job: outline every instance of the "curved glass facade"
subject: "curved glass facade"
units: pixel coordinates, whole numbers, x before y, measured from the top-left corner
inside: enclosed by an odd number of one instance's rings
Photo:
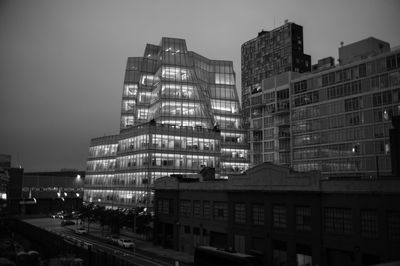
[[[239,174],[248,168],[248,145],[245,139],[245,131],[242,127],[242,117],[235,82],[235,75],[231,61],[210,60],[196,53],[187,50],[185,39],[163,38],[159,45],[147,44],[143,57],[128,58],[122,96],[120,128],[120,135],[93,139],[90,146],[85,191],[85,201],[115,206],[127,205],[152,207],[151,188],[158,177],[174,174],[190,175],[198,173],[205,167],[215,168],[216,178],[227,178],[231,175]]]

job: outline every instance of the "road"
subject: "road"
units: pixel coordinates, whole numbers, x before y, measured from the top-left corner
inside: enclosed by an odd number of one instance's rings
[[[64,237],[65,241],[81,246],[87,249],[89,248],[109,253],[122,257],[126,260],[136,265],[145,266],[173,266],[174,264],[169,263],[147,255],[141,253],[139,249],[131,250],[125,249],[118,246],[107,243],[105,239],[103,239],[87,234],[79,235],[74,232],[74,229],[77,228],[77,225],[73,225],[61,227],[61,219],[43,218],[39,218],[37,219],[28,219],[24,220],[24,221],[36,226]]]

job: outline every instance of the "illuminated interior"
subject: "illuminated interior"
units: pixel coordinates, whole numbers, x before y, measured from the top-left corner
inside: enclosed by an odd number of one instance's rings
[[[205,167],[215,168],[216,178],[228,178],[228,176],[240,174],[248,168],[248,147],[242,127],[241,112],[235,84],[235,75],[232,62],[226,61],[210,60],[187,50],[185,41],[180,39],[163,38],[160,45],[147,45],[143,57],[129,58],[126,69],[121,108],[121,121],[120,134],[112,138],[104,137],[93,139],[90,146],[87,167],[87,179],[84,200],[107,206],[143,206],[151,208],[153,199],[151,189],[157,178],[174,174],[190,176],[197,174]]]

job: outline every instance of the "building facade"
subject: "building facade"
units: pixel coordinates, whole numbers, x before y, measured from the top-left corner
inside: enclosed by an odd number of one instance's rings
[[[230,247],[238,252],[255,255],[265,265],[371,265],[376,263],[400,260],[398,252],[400,245],[400,209],[397,203],[400,199],[400,179],[380,180],[321,180],[319,172],[297,173],[290,171],[287,167],[264,163],[250,169],[243,175],[228,180],[218,181],[183,182],[171,177],[164,177],[156,181],[155,190],[155,243],[160,245],[193,254],[195,246],[208,245],[221,248]]]
[[[320,170],[324,176],[333,177],[339,176],[368,177],[377,177],[391,174],[389,130],[392,116],[400,114],[400,51],[388,51],[387,44],[374,38],[370,38],[340,48],[339,65],[334,65],[333,58],[327,58],[319,61],[313,72],[297,75],[289,72],[262,80],[262,91],[252,94],[250,100],[252,108],[260,113],[259,117],[250,116],[253,127],[250,137],[251,147],[263,155],[253,155],[253,162],[266,161],[292,166],[294,170],[301,171]]]
[[[250,147],[251,153],[250,158],[253,166],[264,161],[262,149],[258,143],[259,133],[254,131],[258,131],[258,125],[252,124],[252,119],[262,117],[264,113],[261,106],[263,102],[253,98],[253,94],[258,94],[263,91],[263,86],[262,81],[267,78],[275,76],[285,72],[292,72],[301,73],[311,71],[311,57],[303,52],[303,31],[302,26],[286,21],[284,25],[270,31],[260,31],[257,37],[243,44],[241,48],[242,93],[242,105],[245,118],[245,125],[249,130]],[[285,95],[277,95],[285,100]]]
[[[90,146],[85,189],[85,200],[113,206],[140,206],[151,207],[152,203],[151,188],[157,178],[172,174],[181,174],[186,175],[195,174],[205,167],[215,168],[216,177],[223,178],[240,173],[248,168],[248,145],[245,140],[245,131],[242,126],[242,115],[235,84],[235,76],[232,61],[211,60],[187,49],[185,41],[181,39],[163,38],[159,45],[147,44],[143,57],[128,58],[122,95],[120,135],[93,139]]]

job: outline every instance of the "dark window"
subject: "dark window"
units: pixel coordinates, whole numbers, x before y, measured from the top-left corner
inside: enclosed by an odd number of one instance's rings
[[[373,106],[378,106],[382,105],[382,97],[381,93],[376,93],[374,94],[373,95]]]
[[[399,241],[400,239],[400,211],[391,211],[387,213],[388,231],[388,236],[389,240],[395,241]]]
[[[352,216],[351,209],[333,208],[325,208],[324,213],[324,219],[325,231],[329,233],[345,234],[349,234],[352,233]]]
[[[265,249],[265,239],[260,237],[253,237],[252,240],[252,249],[256,251],[264,253]]]
[[[190,200],[181,200],[180,203],[180,212],[181,216],[191,216],[191,204]]]
[[[286,243],[279,241],[274,241],[273,244],[273,266],[287,266],[287,250]]]
[[[246,221],[246,208],[244,203],[235,203],[234,206],[234,220],[237,224],[238,223],[244,224]]]
[[[348,111],[358,110],[360,108],[359,101],[360,101],[359,97],[353,97],[355,98],[347,99],[345,101],[345,109],[346,113]]]
[[[387,70],[390,70],[396,68],[396,56],[394,55],[392,56],[390,56],[386,57],[386,62]]]
[[[359,66],[359,76],[361,77],[365,77],[366,75],[366,64],[362,64],[360,65]]]
[[[227,203],[225,202],[214,202],[213,211],[213,216],[215,220],[217,220],[226,221],[228,217],[228,210]]]
[[[191,226],[184,226],[184,233],[186,234],[190,234],[190,230],[191,232],[190,227]]]
[[[298,206],[300,207],[296,207],[296,229],[299,230],[303,231],[307,231],[311,230],[311,209],[310,207],[302,206]]]
[[[260,204],[255,204],[253,205],[252,206],[252,220],[254,225],[264,225],[265,214],[264,211],[264,205]]]
[[[200,201],[196,200],[197,201],[193,201],[193,215],[197,217],[199,217],[201,214],[201,210]]]
[[[372,239],[376,239],[378,236],[378,221],[377,212],[374,210],[361,210],[361,233],[363,237]]]
[[[211,216],[211,206],[210,201],[203,201],[203,217],[206,218],[210,218]]]
[[[273,227],[278,228],[286,228],[287,224],[287,213],[286,206],[284,205],[274,205],[273,208]]]

